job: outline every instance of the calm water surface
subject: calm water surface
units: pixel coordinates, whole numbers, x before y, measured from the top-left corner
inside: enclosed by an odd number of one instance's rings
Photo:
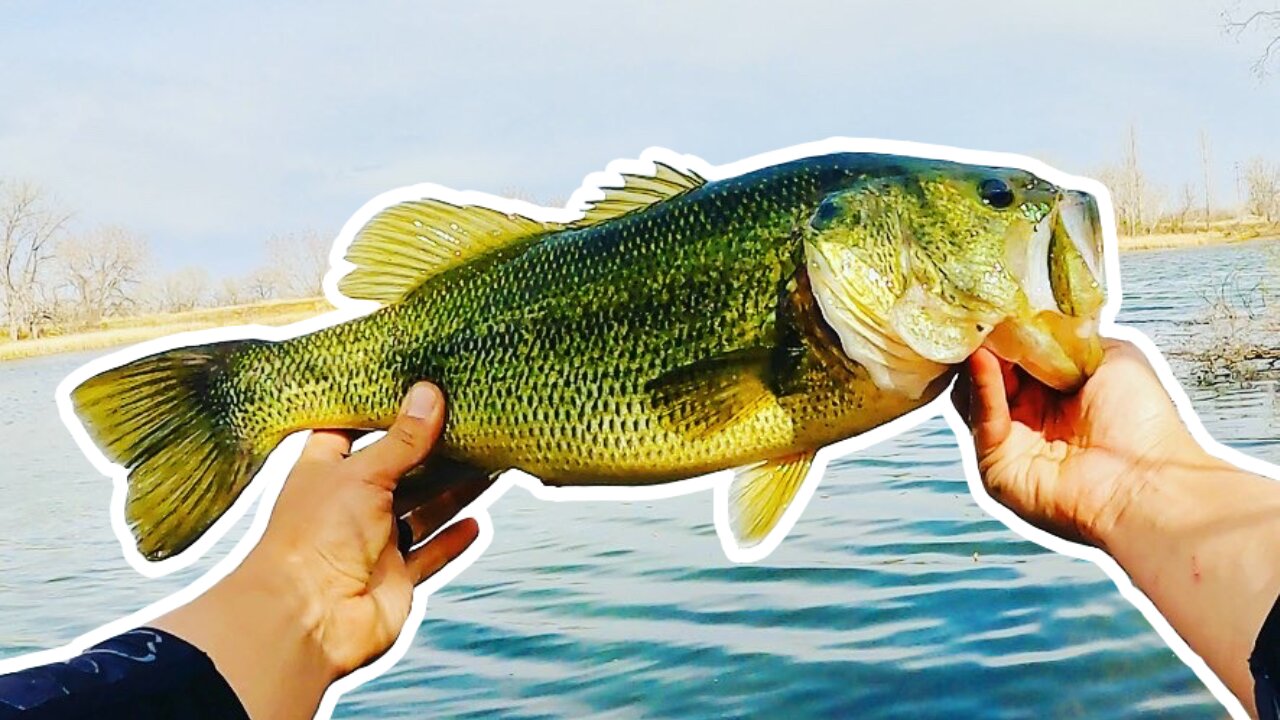
[[[542,503],[516,489],[491,508],[497,535],[487,554],[435,597],[410,653],[391,671],[342,699],[337,717],[887,717],[1223,717],[1222,708],[1093,564],[1046,552],[987,516],[967,493],[954,436],[939,418],[870,451],[835,463],[789,539],[763,564],[736,567],[723,557],[712,526],[710,493],[645,503]],[[187,584],[214,563],[217,554],[174,576],[147,581],[124,563],[106,517],[111,485],[86,463],[56,417],[52,391],[62,376],[90,355],[46,358],[0,365],[0,515],[0,657],[57,645]],[[1238,270],[1246,281],[1263,273],[1262,243],[1228,248],[1140,253],[1124,258],[1124,320],[1151,334],[1164,349],[1181,345],[1202,302],[1196,293]],[[1280,463],[1275,387],[1262,384],[1191,389],[1196,406],[1216,437],[1258,457]]]

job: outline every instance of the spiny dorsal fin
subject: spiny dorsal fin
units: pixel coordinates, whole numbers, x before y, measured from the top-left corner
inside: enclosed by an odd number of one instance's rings
[[[737,469],[730,488],[729,497],[731,527],[739,547],[750,547],[762,541],[774,528],[792,502],[808,474],[814,455],[812,450],[766,460],[759,464]]]
[[[641,175],[623,174],[623,187],[600,188],[606,193],[603,199],[592,201],[583,218],[573,222],[572,227],[579,228],[622,216],[656,203],[679,196],[704,185],[707,181],[694,171],[687,169],[679,170],[660,162],[654,162],[655,170],[653,175]]]
[[[482,206],[459,206],[437,199],[425,199],[397,204],[380,212],[359,231],[346,253],[346,259],[358,266],[339,281],[339,290],[348,297],[390,303],[397,301],[428,278],[522,239],[563,229],[561,225],[539,221],[517,214],[509,214]]]

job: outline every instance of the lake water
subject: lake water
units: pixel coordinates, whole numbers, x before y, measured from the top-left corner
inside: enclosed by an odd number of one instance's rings
[[[517,488],[491,508],[497,534],[487,554],[433,598],[413,647],[393,671],[342,698],[336,717],[905,717],[1223,717],[1223,709],[1096,566],[1043,550],[986,515],[967,492],[954,436],[940,418],[868,451],[834,464],[789,538],[765,563],[737,567],[723,557],[712,526],[710,493],[645,503],[542,503]],[[62,376],[90,355],[45,358],[0,365],[0,513],[0,657],[53,646],[166,595],[211,567],[214,556],[181,573],[155,581],[138,576],[122,559],[106,515],[111,485],[85,461],[57,418],[52,391]],[[1202,303],[1198,293],[1238,270],[1246,284],[1263,273],[1263,243],[1233,247],[1140,253],[1124,258],[1125,299],[1122,320],[1148,331],[1164,349],[1181,346]],[[1214,436],[1256,456],[1280,463],[1275,387],[1262,383],[1190,389],[1198,408]]]

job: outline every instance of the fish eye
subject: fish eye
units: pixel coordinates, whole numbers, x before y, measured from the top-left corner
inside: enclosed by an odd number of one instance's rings
[[[983,202],[997,209],[1006,209],[1014,203],[1015,197],[1013,192],[1006,182],[997,178],[989,178],[982,181],[979,187],[979,194]]]

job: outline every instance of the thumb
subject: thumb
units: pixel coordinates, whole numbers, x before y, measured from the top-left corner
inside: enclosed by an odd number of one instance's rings
[[[351,456],[347,462],[357,465],[359,475],[368,482],[390,489],[394,489],[403,475],[424,461],[439,436],[444,420],[443,402],[440,392],[433,384],[423,382],[414,385],[407,394],[396,419],[382,438]]]

